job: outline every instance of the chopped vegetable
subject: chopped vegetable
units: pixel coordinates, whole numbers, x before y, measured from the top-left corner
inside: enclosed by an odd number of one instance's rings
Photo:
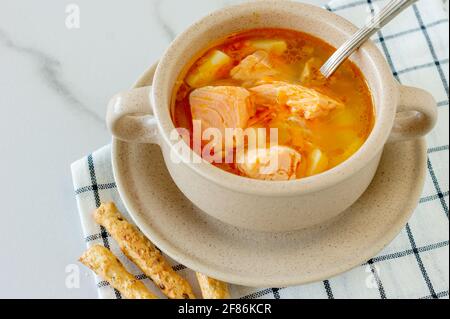
[[[322,173],[328,169],[329,163],[328,157],[319,149],[314,149],[311,153],[308,158],[308,166],[306,175],[311,176]]]
[[[250,40],[249,42],[250,46],[257,50],[263,50],[267,52],[272,53],[279,55],[283,54],[287,49],[287,47],[288,47],[286,42],[282,40],[270,39],[262,39],[258,40]]]
[[[228,55],[223,52],[219,50],[214,50],[208,55],[204,58],[200,64],[194,71],[190,73],[186,79],[186,81],[192,88],[198,88],[210,84],[212,81],[217,80],[221,70],[227,67],[231,67],[232,63],[232,59]]]
[[[343,108],[334,112],[330,118],[330,123],[339,127],[340,128],[350,128],[355,125],[357,118],[352,110],[345,108]]]

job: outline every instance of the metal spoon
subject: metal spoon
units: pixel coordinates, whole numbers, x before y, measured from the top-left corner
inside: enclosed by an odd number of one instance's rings
[[[330,77],[345,60],[368,40],[373,34],[377,32],[408,7],[419,0],[392,0],[363,27],[339,48],[328,60],[322,67],[320,71],[325,78]]]

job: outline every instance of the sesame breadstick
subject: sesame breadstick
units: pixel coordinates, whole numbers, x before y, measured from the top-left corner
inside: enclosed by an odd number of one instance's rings
[[[204,299],[230,299],[230,296],[227,283],[211,278],[203,274],[197,272],[196,274],[202,293]]]
[[[166,296],[172,299],[195,299],[192,289],[188,282],[173,270],[171,266],[165,259],[157,248],[136,227],[128,222],[121,214],[112,202],[107,204],[103,204],[95,211],[94,216],[96,222],[104,227],[118,243],[123,253],[141,269],[161,290]]]
[[[95,245],[89,249],[80,257],[79,261],[95,272],[98,275],[107,281],[127,299],[158,299],[154,294],[150,292],[144,284],[127,271],[120,261],[116,258],[110,250],[100,245]]]

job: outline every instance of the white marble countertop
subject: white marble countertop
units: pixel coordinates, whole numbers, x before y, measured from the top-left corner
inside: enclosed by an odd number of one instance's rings
[[[107,101],[116,92],[128,88],[147,66],[158,59],[173,37],[192,22],[212,10],[237,1],[229,0],[137,0],[133,1],[89,0],[62,1],[58,0],[5,0],[0,5],[0,132],[1,138],[0,145],[0,195],[2,206],[0,228],[0,241],[2,245],[0,256],[0,297],[45,298],[97,298],[97,293],[94,284],[86,270],[82,270],[80,287],[73,289],[66,288],[66,267],[75,262],[84,249],[84,244],[70,176],[70,164],[90,152],[108,143],[110,137],[103,120]],[[66,6],[73,2],[80,7],[80,29],[68,29],[65,24]],[[322,5],[325,0],[303,1]]]

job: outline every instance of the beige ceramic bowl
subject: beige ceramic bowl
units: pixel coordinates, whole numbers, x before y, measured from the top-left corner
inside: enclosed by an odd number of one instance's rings
[[[370,42],[363,46],[351,59],[362,70],[372,92],[376,109],[376,124],[368,140],[354,156],[339,166],[322,174],[304,179],[286,182],[272,182],[248,179],[227,173],[203,161],[195,165],[191,159],[199,157],[186,146],[187,151],[179,152],[174,150],[175,141],[169,138],[174,128],[170,113],[171,97],[175,82],[181,71],[202,48],[206,49],[215,41],[236,32],[250,29],[271,27],[293,29],[311,34],[337,47],[356,31],[356,27],[344,19],[323,9],[309,5],[286,1],[258,1],[224,9],[211,14],[189,28],[176,39],[163,56],[156,71],[153,87],[140,88],[119,94],[112,99],[108,108],[107,123],[114,136],[120,140],[138,143],[152,143],[160,145],[169,172],[177,186],[195,205],[208,214],[231,225],[257,230],[278,232],[295,230],[323,223],[335,217],[352,205],[364,192],[372,181],[379,164],[385,143],[398,142],[423,136],[434,127],[437,115],[436,103],[430,94],[420,89],[401,86],[395,81],[387,64],[379,50]]]

